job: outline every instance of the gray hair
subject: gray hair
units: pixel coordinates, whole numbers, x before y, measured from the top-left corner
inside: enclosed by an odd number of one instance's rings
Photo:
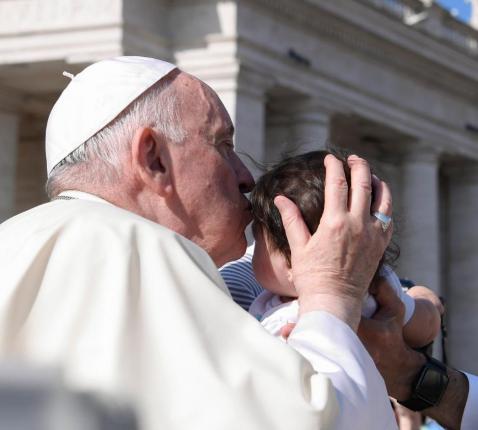
[[[63,191],[69,189],[77,189],[84,185],[92,184],[99,185],[110,184],[119,179],[122,173],[120,164],[122,156],[130,149],[130,145],[136,131],[140,127],[151,127],[166,139],[174,143],[181,143],[187,135],[181,125],[179,110],[179,101],[170,79],[162,79],[137,99],[121,113],[118,117],[57,164],[49,175],[46,185],[46,192],[51,199]]]

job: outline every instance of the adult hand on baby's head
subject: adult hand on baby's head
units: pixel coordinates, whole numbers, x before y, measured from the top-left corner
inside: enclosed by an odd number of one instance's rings
[[[356,156],[349,157],[348,162],[351,172],[351,186],[349,191],[342,162],[329,154],[325,159],[326,177],[324,211],[317,231],[311,236],[297,207],[287,198],[279,195],[274,201],[280,213],[291,251],[292,277],[299,296],[300,314],[316,310],[328,311],[344,321],[356,330],[359,321],[362,298],[372,279],[382,255],[391,238],[392,228],[384,232],[379,221],[371,215],[371,210],[382,212],[391,217],[392,204],[390,192],[386,184],[376,179],[374,181],[376,199],[371,209],[372,180],[369,167],[366,161]]]

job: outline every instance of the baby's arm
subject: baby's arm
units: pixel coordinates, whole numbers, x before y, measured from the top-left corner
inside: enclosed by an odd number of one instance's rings
[[[428,288],[420,286],[415,286],[406,293],[415,299],[415,310],[409,321],[403,326],[403,333],[406,343],[413,348],[423,347],[432,342],[438,334],[440,329],[441,317],[444,309],[438,297]]]

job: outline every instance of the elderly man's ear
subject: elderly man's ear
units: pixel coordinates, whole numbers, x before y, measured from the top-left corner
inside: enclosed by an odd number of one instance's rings
[[[132,166],[136,176],[144,186],[150,189],[161,196],[166,197],[173,192],[172,174],[170,153],[168,143],[150,128],[142,128],[137,130],[132,143]]]

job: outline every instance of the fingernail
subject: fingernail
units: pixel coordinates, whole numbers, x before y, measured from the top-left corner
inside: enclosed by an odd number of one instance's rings
[[[283,201],[282,196],[279,195],[274,198],[274,204],[279,210],[280,208],[283,203]]]

